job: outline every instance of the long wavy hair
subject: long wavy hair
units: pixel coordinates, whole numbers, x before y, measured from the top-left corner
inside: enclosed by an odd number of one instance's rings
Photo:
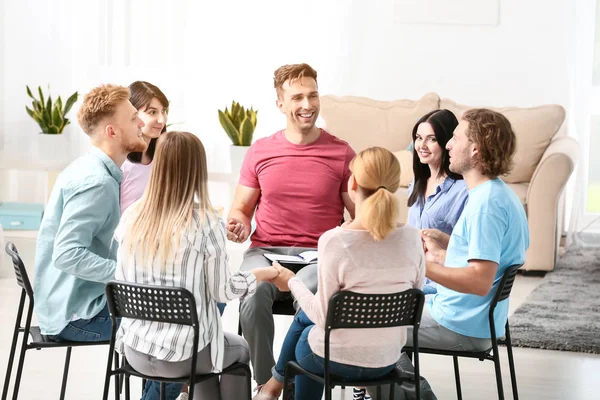
[[[456,116],[450,111],[446,109],[435,110],[428,113],[419,119],[413,128],[412,135],[413,143],[414,144],[419,125],[423,123],[429,123],[433,130],[438,144],[442,149],[442,155],[439,176],[448,176],[456,180],[463,179],[462,176],[451,171],[449,167],[450,163],[449,151],[446,148],[446,144],[452,137],[454,131],[458,124]],[[412,192],[408,199],[408,207],[412,206],[420,197],[425,195],[427,186],[427,182],[431,175],[429,166],[420,162],[416,148],[413,144],[413,162],[414,183]]]
[[[150,259],[157,257],[164,263],[172,254],[179,244],[181,235],[193,226],[194,209],[198,210],[202,220],[207,213],[216,214],[209,200],[207,163],[205,149],[198,137],[188,132],[172,131],[158,137],[156,156],[152,166],[150,180],[140,201],[131,207],[133,221],[125,234],[124,244],[131,254],[136,254],[136,250],[141,250],[143,266]]]

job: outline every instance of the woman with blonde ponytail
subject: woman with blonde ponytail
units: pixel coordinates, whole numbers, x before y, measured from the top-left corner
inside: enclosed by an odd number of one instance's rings
[[[186,132],[168,132],[158,138],[150,179],[142,198],[126,210],[115,233],[115,238],[119,245],[117,256],[116,279],[122,281],[171,287],[182,287],[192,291],[196,301],[200,330],[196,371],[200,374],[220,371],[236,362],[249,363],[249,351],[247,343],[239,336],[223,332],[217,304],[253,294],[259,282],[274,279],[279,273],[275,267],[259,268],[245,272],[230,274],[226,249],[226,233],[224,223],[211,207],[207,187],[207,167],[205,150],[200,140],[193,134]],[[117,346],[136,370],[144,374],[166,377],[179,377],[188,374],[192,348],[193,333],[191,328],[173,324],[151,323],[123,318],[117,336]],[[195,385],[194,399],[246,400],[251,390],[245,386],[245,377],[224,375],[220,379],[214,378]],[[158,384],[151,382],[144,389],[143,400],[158,399]],[[181,384],[167,384],[167,399],[173,400],[180,392]]]
[[[385,148],[373,147],[360,152],[350,163],[351,176],[349,180],[348,191],[356,207],[354,220],[324,233],[318,241],[318,292],[313,295],[291,271],[278,265],[279,275],[273,282],[281,291],[290,290],[301,308],[288,332],[272,377],[255,397],[255,400],[276,400],[282,391],[284,371],[288,361],[295,361],[304,368],[316,374],[323,374],[324,345],[323,341],[328,301],[337,291],[346,290],[367,294],[380,294],[400,292],[412,288],[422,288],[425,275],[425,258],[419,232],[410,226],[397,224],[398,205],[394,192],[398,189],[400,177],[400,165],[395,156]],[[389,372],[400,357],[402,348],[406,340],[406,327],[381,329],[377,334],[377,341],[372,340],[374,333],[369,330],[351,329],[337,332],[331,336],[330,373],[349,379],[374,379]],[[320,400],[324,389],[321,384],[301,376],[296,376],[295,400]]]

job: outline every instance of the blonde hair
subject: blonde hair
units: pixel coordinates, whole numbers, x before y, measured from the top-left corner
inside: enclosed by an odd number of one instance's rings
[[[128,88],[122,86],[110,84],[104,84],[93,89],[84,96],[83,102],[77,113],[78,122],[82,129],[86,134],[91,135],[100,122],[105,118],[114,115],[117,106],[121,101],[129,100],[130,92]]]
[[[379,147],[371,147],[360,152],[350,163],[350,168],[358,187],[358,192],[363,195],[365,199],[362,207],[361,220],[364,227],[376,241],[382,240],[395,228],[398,215],[398,201],[394,193],[398,189],[400,182],[400,165],[398,160],[389,150]]]
[[[158,140],[156,153],[153,163],[150,179],[143,196],[133,209],[134,219],[124,236],[124,244],[131,254],[140,249],[142,256],[141,264],[145,265],[147,260],[158,257],[164,264],[179,245],[181,234],[193,227],[194,209],[197,208],[201,217],[200,226],[207,213],[215,214],[209,199],[207,182],[208,178],[206,156],[205,150],[199,138],[188,132],[171,131],[161,135]]]

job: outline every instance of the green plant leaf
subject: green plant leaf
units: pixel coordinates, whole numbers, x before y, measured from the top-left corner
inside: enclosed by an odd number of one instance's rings
[[[226,133],[229,137],[234,145],[239,145],[239,135],[238,131],[229,118],[225,113],[218,109],[219,121]]]
[[[77,101],[78,97],[78,92],[76,92],[70,96],[67,100],[65,104],[65,106],[62,113],[65,117],[67,114],[70,110],[75,102]]]
[[[40,86],[38,86],[38,91],[40,98],[39,100],[42,105],[46,104],[45,103],[43,94],[42,90]]]
[[[254,111],[251,107],[250,110],[248,110],[246,114],[252,123],[253,127],[256,128],[257,120],[257,111]]]
[[[240,130],[243,122],[246,117],[244,107],[240,106],[237,109],[237,113],[235,117],[235,124],[238,129],[239,130]]]
[[[27,112],[29,116],[33,119],[34,119],[34,115],[35,115],[33,110],[32,110],[26,106],[25,107]]]
[[[243,121],[240,128],[240,138],[241,136],[240,144],[243,146],[250,146],[252,141],[253,131],[254,133],[254,127],[251,120],[250,119],[246,117]]]
[[[57,128],[58,132],[56,133],[61,133],[62,131],[63,125],[63,121],[62,116],[60,110],[57,106],[56,103],[54,109],[53,107],[52,116],[52,125]]]
[[[26,87],[27,93],[30,98],[35,99],[33,96],[31,91],[29,87],[28,86],[27,84]]]
[[[59,109],[61,112],[62,115],[62,111],[63,105],[62,100],[60,96],[58,96],[57,100],[55,102],[54,107]]]

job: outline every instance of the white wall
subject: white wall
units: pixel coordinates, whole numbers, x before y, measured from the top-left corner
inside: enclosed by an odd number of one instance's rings
[[[126,85],[138,78],[158,84],[172,101],[170,122],[185,122],[176,128],[188,129],[199,135],[209,151],[211,170],[228,170],[228,142],[218,123],[216,110],[236,100],[259,109],[258,136],[266,136],[284,125],[284,119],[275,108],[271,74],[281,64],[307,61],[319,71],[320,93],[367,96],[378,99],[416,98],[433,91],[462,103],[493,106],[508,105],[528,106],[543,103],[569,104],[569,0],[499,0],[499,24],[495,26],[399,23],[393,0],[349,0],[331,1],[305,0],[302,4],[272,0],[249,2],[243,0],[215,2],[140,0],[96,0],[14,1],[2,0],[5,38],[4,53],[4,100],[0,116],[5,145],[28,148],[39,130],[25,113],[25,85],[51,85],[52,92],[65,96],[76,90],[83,93],[96,84],[110,81]],[[86,139],[75,124],[70,131],[78,149],[82,149]]]

